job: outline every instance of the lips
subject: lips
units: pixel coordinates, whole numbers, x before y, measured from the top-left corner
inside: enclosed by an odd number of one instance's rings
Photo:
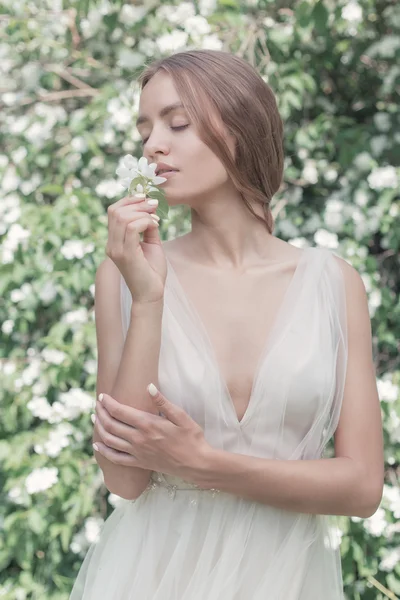
[[[170,165],[169,164],[160,162],[157,166],[156,170],[156,174],[160,176],[161,175],[164,173],[169,172],[175,172],[179,170],[177,169],[176,169]]]

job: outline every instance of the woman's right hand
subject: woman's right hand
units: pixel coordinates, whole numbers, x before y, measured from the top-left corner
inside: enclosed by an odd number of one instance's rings
[[[106,247],[106,254],[116,265],[124,278],[132,296],[132,302],[138,304],[152,303],[163,299],[167,268],[166,258],[163,250],[158,228],[158,217],[153,214],[157,207],[148,204],[148,200],[143,193],[133,196],[126,196],[108,207],[108,239]],[[143,241],[140,240],[140,233],[143,233]]]

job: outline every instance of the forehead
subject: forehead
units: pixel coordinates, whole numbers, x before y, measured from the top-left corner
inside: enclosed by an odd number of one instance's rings
[[[172,79],[167,73],[159,71],[155,74],[142,91],[140,97],[139,102],[138,119],[137,124],[140,124],[146,118],[154,119],[159,114],[162,109],[168,106],[182,104]]]

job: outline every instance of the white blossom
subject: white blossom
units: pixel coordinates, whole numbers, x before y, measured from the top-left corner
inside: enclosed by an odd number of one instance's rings
[[[339,230],[343,226],[344,220],[344,205],[343,201],[335,198],[332,198],[327,201],[325,208],[325,221],[326,225],[330,228]]]
[[[381,378],[377,379],[377,385],[379,396],[381,401],[392,403],[396,401],[399,397],[400,393],[399,386],[392,382],[390,374],[386,374]]]
[[[199,11],[201,15],[206,17],[212,15],[210,14],[214,13],[217,7],[217,0],[199,0],[198,4],[199,8]]]
[[[317,245],[328,248],[335,249],[338,247],[338,238],[337,234],[328,231],[324,229],[320,229],[315,232],[314,236],[314,240]]]
[[[27,403],[27,407],[31,412],[34,416],[47,421],[49,420],[52,414],[52,407],[44,396],[35,396]]]
[[[34,494],[48,489],[54,485],[58,480],[58,469],[54,467],[35,468],[27,477],[25,481],[25,486],[29,494]]]
[[[380,190],[387,188],[397,188],[399,185],[399,179],[395,167],[391,166],[384,167],[378,168],[371,172],[367,179],[369,185],[371,189]]]
[[[115,173],[121,178],[119,182],[124,188],[129,189],[132,181],[135,177],[140,176],[144,177],[149,183],[149,185],[156,186],[166,181],[166,178],[157,176],[155,172],[158,163],[148,163],[146,157],[142,157],[138,160],[128,153],[122,160]],[[139,183],[141,191],[143,191],[143,187]]]
[[[19,505],[24,503],[23,495],[23,491],[21,487],[19,486],[14,486],[14,487],[10,489],[7,495],[10,500],[16,504],[20,504]]]
[[[3,321],[3,323],[1,329],[4,334],[7,335],[11,334],[12,330],[13,332],[14,324],[14,320],[10,319]]]
[[[306,160],[302,173],[302,177],[309,183],[314,184],[318,182],[318,172],[316,167],[316,163],[314,160],[310,159]]]
[[[94,249],[94,244],[91,242],[85,243],[81,240],[69,240],[64,243],[60,250],[61,254],[68,260],[75,258],[82,258],[86,254],[92,252]]]
[[[176,25],[185,25],[186,21],[196,15],[194,5],[190,2],[181,2],[177,5],[172,5],[166,4],[160,7],[157,11],[157,16],[160,20],[167,21]]]
[[[68,423],[60,423],[50,432],[48,440],[41,445],[36,445],[34,448],[37,453],[40,454],[44,453],[48,456],[53,458],[59,455],[61,450],[69,445],[69,440],[68,436],[73,434],[73,430],[72,426]]]
[[[389,486],[384,483],[383,493],[383,497],[390,511],[392,511],[395,519],[400,519],[400,488],[397,486]]]
[[[188,33],[183,31],[175,30],[170,33],[165,34],[157,38],[156,43],[157,43],[158,51],[163,54],[167,54],[176,52],[182,50],[185,46],[187,42],[188,38]]]
[[[385,515],[385,510],[382,508],[378,508],[376,512],[370,517],[364,520],[363,523],[364,528],[373,536],[380,536],[383,534],[388,523],[387,523]]]
[[[7,233],[7,234],[0,247],[3,253],[2,260],[4,264],[13,262],[14,258],[14,253],[21,243],[22,249],[27,249],[27,241],[31,234],[29,230],[23,228],[17,223],[13,223]]]
[[[185,21],[184,26],[186,30],[191,36],[191,37],[197,41],[204,35],[208,34],[212,31],[210,25],[207,20],[207,19],[200,15],[196,15],[191,17],[190,17]]]
[[[52,281],[46,281],[44,285],[42,285],[39,291],[39,296],[43,303],[47,305],[51,303],[53,301],[57,294],[57,289]]]
[[[393,548],[386,552],[382,560],[379,565],[379,569],[389,572],[393,570],[396,565],[400,564],[400,546]]]
[[[56,349],[50,348],[44,348],[41,353],[45,361],[52,364],[60,365],[65,359],[67,355],[63,352]]]
[[[84,324],[88,322],[88,312],[85,307],[81,307],[81,308],[65,313],[62,318],[62,322],[72,325]]]
[[[342,8],[341,12],[342,18],[350,22],[354,23],[358,23],[362,21],[362,7],[356,1],[350,0],[350,2],[347,2],[345,6]]]

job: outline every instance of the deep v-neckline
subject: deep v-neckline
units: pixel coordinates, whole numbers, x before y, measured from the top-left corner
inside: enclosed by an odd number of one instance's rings
[[[249,417],[253,404],[253,399],[256,386],[261,374],[262,368],[267,357],[272,348],[269,347],[277,327],[280,322],[289,297],[301,273],[301,267],[305,264],[309,254],[315,248],[311,247],[303,249],[292,276],[283,294],[281,302],[273,319],[266,338],[255,370],[249,399],[244,413],[241,419],[239,420],[233,399],[219,365],[215,351],[206,327],[202,318],[183,287],[177,274],[169,258],[165,255],[168,266],[168,270],[173,276],[176,286],[180,293],[181,297],[186,303],[192,314],[196,328],[206,341],[209,353],[217,375],[226,397],[230,405],[230,409],[233,414],[234,422],[238,427],[242,427]]]

